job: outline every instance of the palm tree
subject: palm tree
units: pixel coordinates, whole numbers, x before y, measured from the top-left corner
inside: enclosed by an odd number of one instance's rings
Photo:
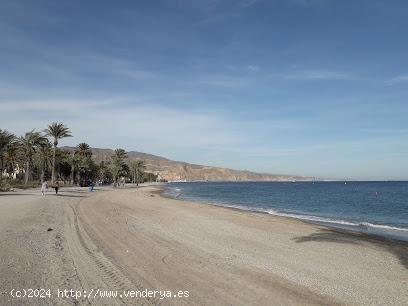
[[[112,175],[113,177],[111,170],[110,162],[101,161],[98,166],[98,171],[97,176],[99,180],[103,183],[107,182],[112,180]]]
[[[74,149],[71,153],[71,170],[70,177],[71,185],[75,184],[74,183],[74,175],[76,163],[75,155],[75,151]]]
[[[12,134],[5,130],[0,129],[0,179],[2,179],[3,173],[4,163],[4,159],[7,148],[15,142],[16,137]]]
[[[90,146],[86,143],[81,143],[77,145],[75,149],[75,154],[82,157],[88,157],[92,156],[92,152]]]
[[[45,172],[50,170],[51,168],[52,170],[52,163],[53,153],[52,144],[47,140],[42,143],[39,147],[38,153],[39,161],[39,166],[41,170],[41,182],[44,182]]]
[[[56,166],[55,173],[58,174],[58,177],[65,178],[69,177],[71,172],[71,158],[70,153],[68,150],[57,148],[56,151],[56,160],[55,162]]]
[[[31,168],[33,156],[37,151],[40,146],[44,144],[48,140],[43,136],[42,136],[40,132],[35,132],[35,130],[26,133],[24,137],[19,137],[19,141],[21,148],[22,153],[24,157],[25,163],[25,185],[27,185],[28,181],[31,176]]]
[[[145,167],[145,161],[141,160],[133,160],[131,163],[132,179],[132,183],[135,184],[136,182],[137,186],[140,182],[140,178],[142,175],[144,171]]]
[[[78,168],[79,178],[80,181],[81,179],[81,175],[82,173],[82,178],[85,174],[87,176],[91,171],[94,164],[92,160],[92,152],[90,146],[86,143],[81,143],[76,146],[76,147],[74,151],[73,162],[73,169]],[[86,177],[87,179],[90,177]],[[75,166],[76,163],[76,168]]]
[[[15,136],[7,131],[8,130],[4,130],[0,129],[0,152],[4,152],[5,148],[15,139]]]
[[[56,151],[58,144],[59,139],[72,136],[70,131],[68,127],[66,127],[63,123],[55,122],[54,122],[50,125],[47,126],[49,127],[43,131],[46,133],[46,136],[51,137],[53,140],[54,149],[53,153],[52,170],[52,174],[51,183],[54,183],[55,179],[56,160],[55,155],[56,157]]]
[[[127,157],[125,150],[121,149],[116,149],[113,154],[112,157],[111,170],[113,178],[115,188],[117,185],[117,180],[120,176],[125,174],[127,167],[125,160]]]
[[[4,164],[3,167],[6,171],[6,173],[14,173],[20,160],[21,154],[19,144],[17,140],[17,138],[15,138],[6,148],[3,156],[4,160]]]

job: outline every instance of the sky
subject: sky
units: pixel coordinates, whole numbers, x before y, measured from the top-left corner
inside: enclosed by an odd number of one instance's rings
[[[82,141],[99,148],[121,148],[149,153],[187,162],[269,173],[302,175],[336,179],[408,179],[408,0],[257,0],[227,1],[216,0],[110,1],[27,1],[0,1],[0,127],[20,135],[33,129],[42,130],[51,122],[61,121],[70,128],[74,137],[62,140],[61,145],[76,145]]]

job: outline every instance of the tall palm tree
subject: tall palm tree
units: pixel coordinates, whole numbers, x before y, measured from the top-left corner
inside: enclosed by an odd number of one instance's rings
[[[125,160],[127,157],[126,151],[122,149],[116,149],[113,154],[111,158],[112,158],[111,169],[112,177],[113,175],[114,187],[118,186],[117,185],[117,181],[119,177],[120,176],[125,174],[127,166]]]
[[[74,175],[76,162],[75,157],[75,151],[74,149],[71,153],[71,165],[70,182],[72,186],[74,183]]]
[[[136,182],[137,186],[140,182],[140,179],[143,174],[145,167],[145,161],[141,160],[133,160],[131,163],[132,179],[132,183],[135,184]]]
[[[53,153],[52,170],[52,174],[51,183],[54,183],[55,179],[56,160],[55,155],[56,157],[56,150],[58,145],[59,139],[72,136],[70,131],[68,127],[66,127],[63,123],[55,122],[51,123],[53,124],[48,125],[47,129],[44,130],[47,136],[52,138],[54,147]]]
[[[43,182],[45,177],[45,172],[50,170],[52,167],[53,150],[52,145],[52,144],[47,140],[42,143],[39,147],[38,153],[39,161],[39,166],[41,170],[41,182]]]
[[[77,168],[78,172],[78,177],[80,181],[85,176],[87,180],[88,179],[87,175],[90,171],[93,165],[92,156],[92,152],[90,146],[86,143],[81,143],[76,146],[76,147],[74,151],[74,160],[73,158],[74,165],[73,169]]]
[[[5,130],[0,129],[0,179],[2,179],[4,165],[4,161],[5,155],[7,148],[15,142],[16,137],[12,134]]]
[[[24,137],[19,137],[19,141],[24,158],[25,164],[25,185],[27,185],[28,181],[31,176],[31,166],[33,162],[33,156],[40,146],[44,144],[48,140],[43,136],[42,136],[40,132],[35,132],[35,130],[26,133]]]
[[[56,175],[56,178],[60,176],[66,178],[70,175],[71,169],[71,158],[70,153],[68,150],[57,148],[56,151],[56,162],[55,160],[56,167],[55,171]]]

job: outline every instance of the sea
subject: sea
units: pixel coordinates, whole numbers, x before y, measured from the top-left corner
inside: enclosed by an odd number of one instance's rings
[[[400,240],[408,241],[408,181],[363,182],[359,181],[336,182],[330,181],[316,181],[314,182],[190,182],[168,183],[164,192],[164,196],[185,200],[189,200],[198,202],[287,217],[327,226],[361,232]]]

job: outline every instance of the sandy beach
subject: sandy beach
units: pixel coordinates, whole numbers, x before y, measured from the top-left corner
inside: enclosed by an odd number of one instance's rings
[[[38,189],[0,194],[0,305],[114,305],[118,304],[205,305],[333,305],[337,304],[360,305],[408,305],[408,244],[334,230],[285,218],[165,198],[159,195],[159,187],[149,187],[116,189],[104,188],[92,193],[80,188],[63,188],[59,197],[49,193],[43,198]],[[58,289],[72,289],[90,294],[91,290],[115,290],[119,292],[151,290],[165,290],[174,293],[182,292],[182,296],[163,298],[159,296],[146,298],[70,297],[57,296]],[[38,297],[12,298],[10,291],[29,289],[50,289],[51,295],[43,298]]]

